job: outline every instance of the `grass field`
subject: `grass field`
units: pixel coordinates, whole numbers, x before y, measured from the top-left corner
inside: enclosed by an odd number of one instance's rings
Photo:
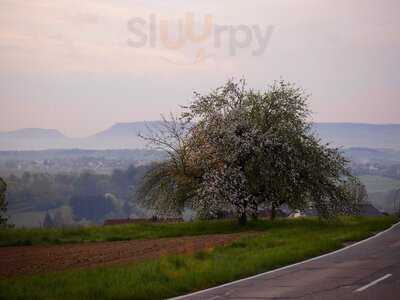
[[[263,231],[260,235],[243,238],[233,244],[187,255],[171,256],[124,266],[103,267],[87,270],[79,270],[0,280],[0,299],[162,299],[206,288],[292,263],[340,248],[345,242],[359,240],[388,227],[396,221],[390,217],[368,218],[344,218],[339,222],[331,223],[321,222],[317,219],[304,219],[268,221],[259,221],[249,224],[248,228]],[[150,228],[145,226],[146,232],[142,235],[138,234],[139,227],[131,226],[106,229],[90,229],[87,237],[99,237],[113,236],[108,231],[121,234],[126,230],[130,232],[123,235],[132,238],[136,236],[140,238],[169,235],[188,235],[193,233],[228,232],[238,229],[234,223],[224,221],[220,222],[205,222],[190,224],[160,225]],[[42,241],[41,232],[35,231],[36,237],[32,241]],[[62,233],[52,232],[55,236]],[[166,232],[161,232],[162,227]]]
[[[191,236],[210,234],[221,234],[263,230],[267,229],[270,225],[264,222],[250,222],[245,226],[239,226],[237,222],[232,220],[224,221],[188,222],[169,224],[148,223],[111,226],[97,226],[55,229],[27,228],[0,229],[0,246],[37,245],[92,242],[113,241],[119,241],[139,239],[150,239],[170,237]]]

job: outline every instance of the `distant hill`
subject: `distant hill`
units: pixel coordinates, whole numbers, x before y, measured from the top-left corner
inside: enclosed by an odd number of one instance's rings
[[[385,148],[400,149],[400,124],[374,124],[352,123],[314,123],[314,129],[322,139],[323,141],[332,143],[334,146],[345,147],[347,148],[352,147]]]
[[[62,133],[57,130],[53,129],[28,128],[24,129],[22,129],[14,131],[6,132],[0,132],[0,138],[21,139],[37,138],[38,139],[62,139],[66,138]]]
[[[138,135],[141,134],[147,136],[152,128],[154,130],[160,127],[161,121],[143,121],[145,122],[118,123],[105,130],[94,135],[88,137],[83,140],[78,148],[91,149],[122,149],[143,148],[146,146],[146,142]]]
[[[19,151],[34,150],[61,149],[96,149],[100,150],[113,149],[125,149],[144,148],[147,144],[137,135],[140,133],[146,134],[150,128],[156,128],[160,125],[160,121],[147,121],[143,122],[123,123],[117,123],[108,129],[91,136],[84,138],[70,138],[65,136],[57,130],[39,129],[23,129],[11,132],[0,133],[0,150],[4,151],[21,150]]]
[[[84,138],[79,139],[66,137],[57,130],[47,129],[23,129],[11,132],[0,133],[0,150],[32,150],[55,149],[66,149],[70,148],[79,149],[126,149],[141,148],[145,147],[145,143],[142,139],[138,137],[138,133],[148,134],[148,127],[155,128],[160,127],[160,121],[143,121],[145,122],[118,123],[107,129],[94,135]],[[400,124],[384,125],[353,123],[315,123],[312,128],[324,142],[329,142],[335,146],[347,148],[353,147],[376,148],[387,148],[400,149]]]
[[[69,147],[70,139],[57,130],[51,129],[29,128],[14,131],[6,132],[0,132],[0,150],[40,150],[48,148],[54,149],[59,148]]]
[[[109,139],[122,138],[126,139],[134,137],[137,137],[139,133],[147,134],[150,128],[157,128],[161,123],[161,121],[149,121],[147,122],[142,122],[122,123],[118,123],[109,128],[90,137],[90,138],[101,139]]]

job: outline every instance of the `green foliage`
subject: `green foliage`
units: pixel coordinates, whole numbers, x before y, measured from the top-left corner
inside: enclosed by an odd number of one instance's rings
[[[184,179],[187,177],[182,173],[182,171],[169,161],[165,162],[155,163],[147,174],[143,178],[143,180],[135,195],[141,205],[153,211],[155,214],[167,216],[176,216],[182,214],[185,204],[191,194],[191,185],[190,181]]]
[[[157,128],[148,128],[149,134],[142,137],[157,149],[162,149],[167,155],[167,160],[160,163],[155,163],[144,177],[141,184],[136,192],[136,197],[142,206],[152,210],[155,214],[167,216],[174,216],[181,215],[186,205],[194,194],[196,189],[196,182],[201,175],[196,174],[196,170],[191,151],[192,146],[187,138],[191,125],[188,122],[175,118],[171,113],[170,120],[167,121],[162,115],[163,120]]]
[[[317,219],[278,220],[274,222],[264,221],[259,223],[266,231],[258,236],[245,237],[229,246],[219,247],[188,255],[169,256],[136,264],[122,266],[102,267],[94,269],[52,273],[42,275],[0,280],[0,298],[5,299],[116,299],[163,299],[218,285],[296,262],[340,248],[346,242],[359,240],[388,227],[394,222],[394,218],[341,218],[339,222],[322,222]],[[212,227],[226,226],[226,222],[211,222]]]

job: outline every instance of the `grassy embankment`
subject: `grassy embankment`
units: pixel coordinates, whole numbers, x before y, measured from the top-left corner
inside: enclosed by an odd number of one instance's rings
[[[187,255],[171,256],[123,266],[102,267],[88,270],[77,270],[11,279],[0,280],[0,299],[162,299],[209,287],[289,264],[340,248],[344,242],[360,240],[386,228],[395,222],[395,218],[383,217],[381,218],[343,218],[341,222],[327,223],[314,219],[279,220],[274,222],[262,221],[251,223],[246,229],[264,231],[260,235],[244,238],[230,245]],[[227,221],[166,225],[145,225],[123,226],[112,228],[97,228],[81,229],[82,239],[64,231],[29,231],[34,235],[30,238],[26,231],[10,230],[18,236],[14,239],[11,234],[2,232],[2,243],[7,244],[5,237],[11,237],[10,245],[20,238],[36,243],[51,242],[53,238],[62,241],[71,241],[106,240],[113,236],[129,238],[146,238],[200,234],[237,232],[238,228],[234,223]],[[45,234],[50,234],[50,240],[44,240]]]

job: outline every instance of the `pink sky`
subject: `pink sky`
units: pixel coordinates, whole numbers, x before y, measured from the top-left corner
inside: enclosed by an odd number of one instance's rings
[[[274,80],[282,78],[297,83],[311,94],[310,103],[316,121],[341,122],[400,123],[400,17],[400,2],[396,0],[254,0],[250,1],[228,0],[211,1],[173,0],[122,1],[112,0],[38,0],[34,1],[14,0],[2,0],[0,6],[0,132],[28,127],[55,128],[70,136],[84,136],[104,129],[114,123],[158,119],[160,114],[177,110],[178,105],[188,103],[193,91],[206,92],[220,85],[232,77],[245,77],[251,87],[262,89]],[[189,12],[194,14],[197,28],[201,28],[204,15],[212,15],[213,25],[256,26],[262,30],[273,25],[273,31],[265,52],[260,56],[252,56],[252,51],[257,45],[254,40],[234,56],[229,55],[229,39],[225,36],[219,49],[214,46],[212,36],[204,43],[186,43],[184,47],[174,50],[163,47],[158,37],[156,47],[145,46],[140,48],[129,47],[127,41],[133,37],[127,26],[129,19],[138,18],[148,21],[151,14],[171,22],[171,37],[178,35],[177,23]],[[207,55],[205,60],[195,61],[199,48]]]

